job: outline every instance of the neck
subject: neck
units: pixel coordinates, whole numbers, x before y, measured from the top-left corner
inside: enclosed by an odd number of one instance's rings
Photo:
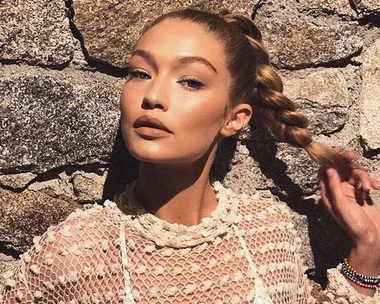
[[[160,218],[169,222],[181,224],[189,226],[197,224],[201,222],[202,218],[210,216],[211,212],[216,208],[217,203],[215,194],[210,184],[209,177],[210,168],[216,152],[212,151],[203,157],[195,162],[187,164],[174,165],[147,163],[140,163],[139,177],[137,181],[136,192],[136,196],[138,201],[146,210]]]

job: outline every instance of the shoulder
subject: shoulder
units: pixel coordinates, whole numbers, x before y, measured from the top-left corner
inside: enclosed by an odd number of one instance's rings
[[[66,220],[55,226],[51,226],[42,236],[38,236],[33,239],[34,244],[30,250],[23,254],[18,268],[12,273],[7,273],[6,283],[7,291],[4,295],[6,299],[23,299],[27,301],[40,300],[48,294],[62,291],[66,288],[71,288],[71,284],[91,275],[102,275],[105,270],[102,260],[108,257],[112,258],[118,255],[117,243],[113,240],[118,237],[118,230],[110,215],[113,211],[113,205],[107,204],[105,207],[97,206],[84,210],[78,210],[69,215]]]
[[[41,237],[35,237],[33,241],[34,245],[28,255],[35,255],[41,252],[50,252],[52,255],[64,257],[70,255],[86,254],[87,251],[101,245],[103,240],[108,240],[110,236],[117,232],[117,227],[113,221],[111,214],[113,206],[108,203],[105,206],[95,205],[84,210],[77,210],[69,215],[66,220],[55,226],[51,226]]]

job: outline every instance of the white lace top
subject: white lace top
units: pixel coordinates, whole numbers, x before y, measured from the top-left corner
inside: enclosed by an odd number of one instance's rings
[[[259,191],[255,196],[237,195],[217,182],[213,184],[218,200],[217,209],[199,224],[191,227],[166,222],[148,213],[135,200],[132,186],[115,198],[116,204],[107,200],[104,207],[99,206],[83,211],[75,211],[62,223],[49,229],[42,237],[35,238],[33,248],[22,256],[22,263],[16,271],[5,273],[6,287],[0,294],[1,303],[167,303],[253,303],[257,304],[286,303],[316,303],[311,294],[311,285],[304,273],[300,257],[300,240],[296,235],[287,206],[271,196],[264,197]],[[330,284],[318,297],[322,303],[347,303],[368,304],[379,303],[379,293],[373,298],[362,295],[355,291],[337,269],[331,269],[328,273]]]

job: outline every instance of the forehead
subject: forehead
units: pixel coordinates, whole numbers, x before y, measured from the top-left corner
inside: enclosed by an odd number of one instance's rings
[[[225,61],[224,48],[222,43],[216,36],[216,35],[208,30],[203,26],[187,20],[171,19],[167,19],[149,29],[140,39],[136,45],[136,49],[141,49],[146,50],[163,59],[168,59],[176,57],[189,56],[198,56],[203,57],[209,61],[215,66],[221,68],[225,67]]]

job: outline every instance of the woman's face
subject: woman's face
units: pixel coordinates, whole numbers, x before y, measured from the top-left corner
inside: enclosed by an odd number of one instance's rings
[[[167,19],[147,31],[140,39],[131,57],[129,75],[122,91],[121,102],[121,121],[123,136],[127,147],[133,156],[142,161],[156,163],[188,163],[199,159],[209,150],[220,136],[220,131],[225,119],[225,114],[228,103],[229,90],[231,79],[227,69],[223,46],[212,33],[208,32],[201,26],[190,21]]]

